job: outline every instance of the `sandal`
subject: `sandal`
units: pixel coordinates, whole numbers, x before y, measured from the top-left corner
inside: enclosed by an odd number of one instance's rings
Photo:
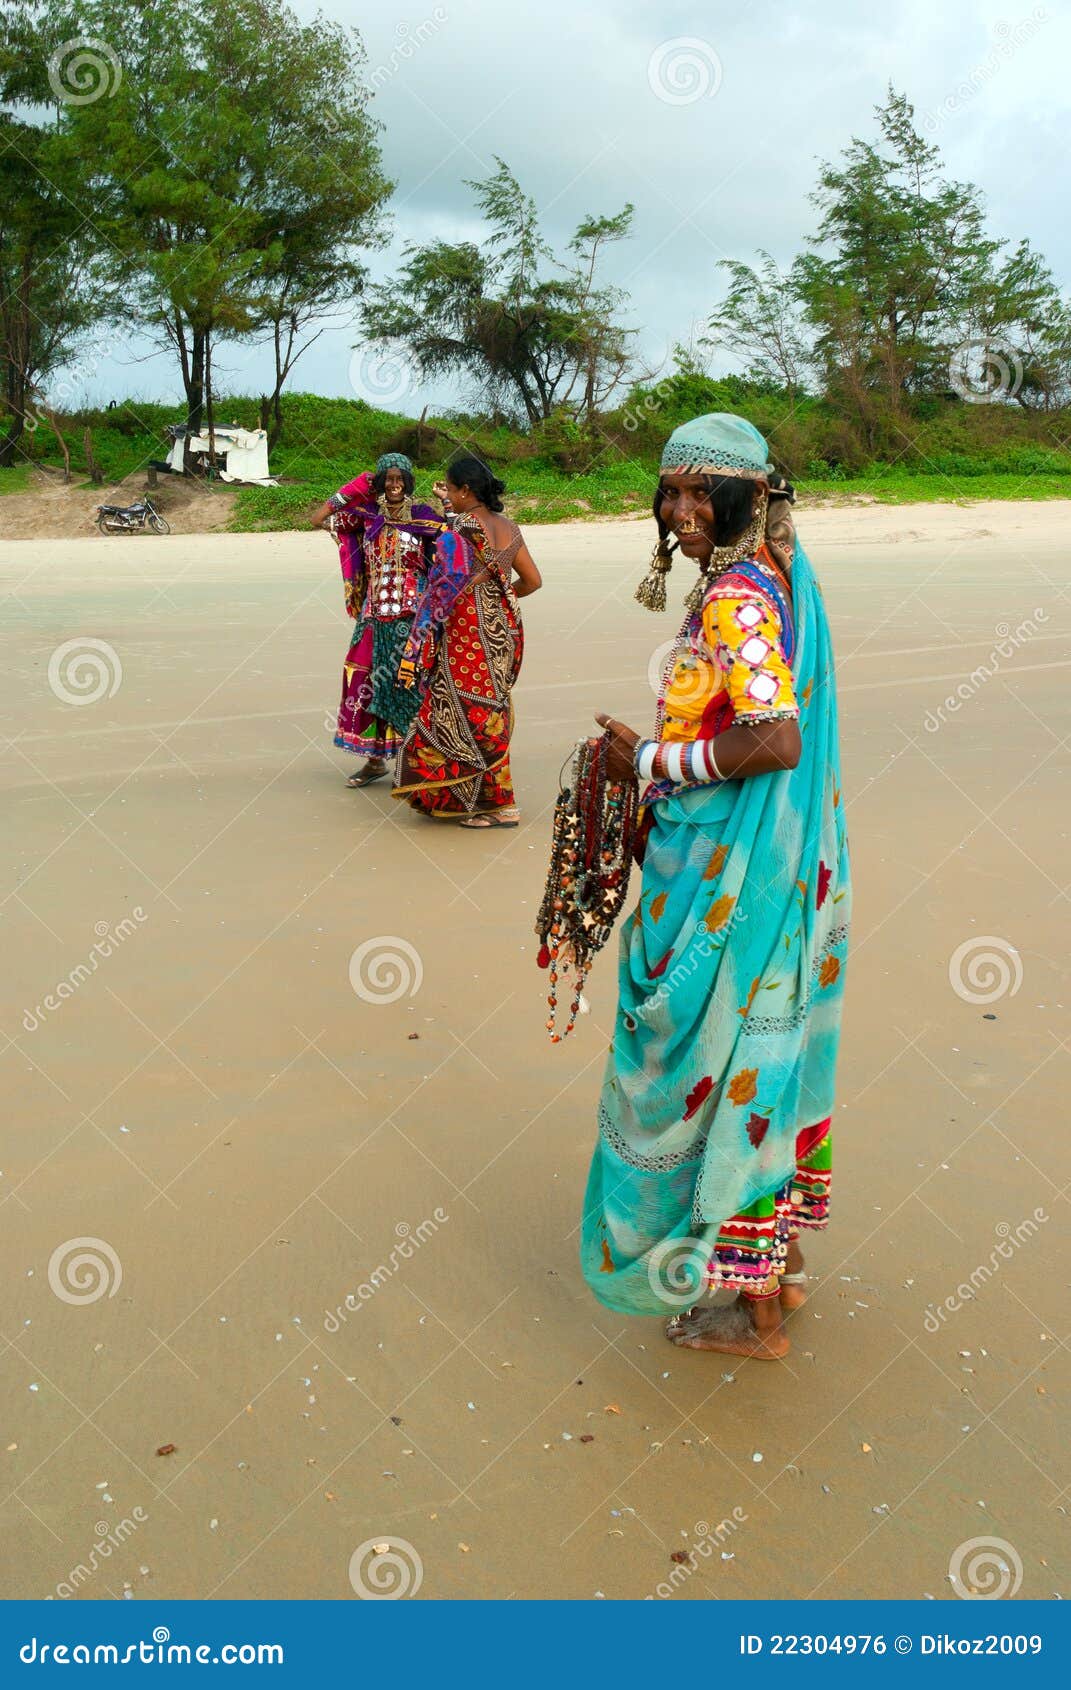
[[[515,828],[519,826],[519,811],[512,806],[499,811],[478,813],[460,820],[458,825],[469,830],[488,830],[494,828]]]
[[[385,768],[381,769],[373,769],[366,767],[350,777],[345,784],[351,789],[362,788],[386,777],[390,771]]]

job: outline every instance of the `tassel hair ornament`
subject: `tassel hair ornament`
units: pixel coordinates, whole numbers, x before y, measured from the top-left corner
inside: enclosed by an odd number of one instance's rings
[[[654,549],[647,574],[636,590],[634,599],[645,608],[656,613],[665,611],[667,600],[665,578],[672,566],[672,554],[676,547],[669,542],[668,535],[659,539]]]

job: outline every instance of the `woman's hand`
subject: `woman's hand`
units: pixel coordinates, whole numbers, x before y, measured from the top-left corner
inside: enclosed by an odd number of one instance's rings
[[[601,727],[610,731],[611,737],[607,761],[607,774],[613,781],[622,781],[635,778],[634,754],[641,737],[633,730],[605,714],[596,714],[595,720]]]
[[[448,511],[452,508],[448,494],[447,483],[443,480],[438,480],[433,483],[433,493]]]

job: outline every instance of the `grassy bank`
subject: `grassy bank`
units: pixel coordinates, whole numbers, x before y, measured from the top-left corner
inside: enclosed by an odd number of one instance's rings
[[[562,417],[525,433],[500,420],[456,415],[429,419],[423,431],[410,418],[356,401],[293,393],[284,400],[282,438],[271,456],[276,488],[243,488],[238,493],[231,526],[240,532],[300,528],[315,505],[387,450],[406,450],[418,463],[418,492],[425,492],[459,444],[480,453],[507,482],[510,510],[529,524],[643,512],[650,507],[661,441],[678,422],[707,410],[739,410],[751,417],[769,440],[775,465],[794,480],[802,501],[867,498],[884,503],[1071,497],[1071,416],[1027,412],[1020,408],[929,400],[868,430],[882,449],[868,456],[867,437],[822,401],[768,391],[734,377],[716,382],[692,372],[680,372],[652,389],[637,389],[625,404],[589,431]],[[165,427],[179,419],[179,407],[136,401],[59,418],[77,484],[88,485],[83,440],[85,428],[109,486],[129,478],[138,486],[148,460],[166,456]],[[0,492],[26,492],[33,463],[58,469],[62,459],[53,433],[42,424],[24,438],[24,461],[0,475]],[[256,428],[260,420],[257,400],[239,397],[217,401],[217,421]]]

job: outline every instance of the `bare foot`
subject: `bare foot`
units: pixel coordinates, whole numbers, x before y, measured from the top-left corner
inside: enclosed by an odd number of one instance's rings
[[[772,1298],[754,1305],[742,1298],[728,1306],[694,1309],[675,1318],[666,1326],[666,1335],[676,1346],[759,1359],[779,1360],[789,1352],[790,1344],[781,1324],[778,1302]]]

